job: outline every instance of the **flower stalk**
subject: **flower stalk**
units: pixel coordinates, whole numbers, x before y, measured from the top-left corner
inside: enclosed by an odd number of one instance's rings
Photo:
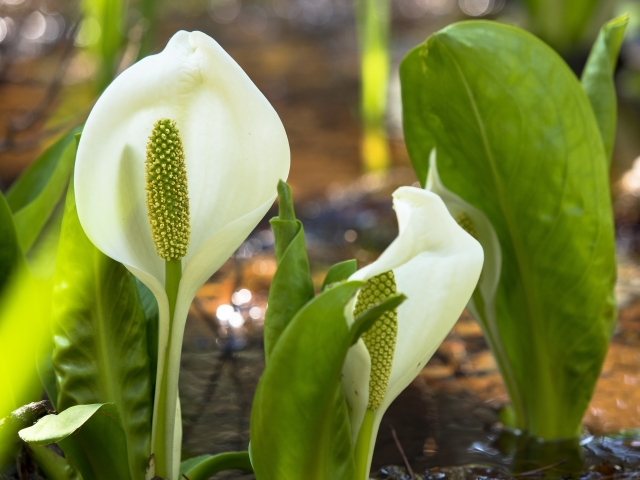
[[[173,329],[175,311],[182,272],[182,258],[186,255],[190,237],[188,186],[184,151],[181,138],[175,121],[168,119],[160,119],[155,124],[147,145],[145,162],[148,217],[156,254],[165,261],[165,286],[169,307],[169,332]],[[170,432],[168,416],[173,414],[167,410],[169,397],[167,372],[170,372],[170,353],[172,346],[172,339],[169,335],[164,358],[164,367],[157,386],[159,390],[157,409],[157,421],[152,441],[155,454],[154,458],[157,477],[167,478],[170,474],[168,460],[171,451],[168,447],[167,438],[174,438],[174,432]]]

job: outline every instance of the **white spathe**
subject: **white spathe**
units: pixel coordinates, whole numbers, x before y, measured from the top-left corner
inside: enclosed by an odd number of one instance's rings
[[[443,184],[438,171],[435,147],[430,153],[430,165],[426,181],[425,189],[435,193],[441,197],[451,215],[456,218],[463,213],[473,225],[476,237],[483,248],[485,255],[485,260],[481,277],[478,286],[486,307],[493,312],[495,307],[495,297],[500,278],[502,260],[500,244],[496,233],[491,223],[483,212],[454,193]],[[471,298],[469,308],[474,311],[474,316],[479,319],[475,312],[476,306]]]
[[[394,272],[398,292],[406,295],[407,299],[398,308],[398,332],[390,376],[384,401],[375,414],[369,454],[370,465],[374,442],[382,416],[393,400],[413,381],[456,322],[476,287],[483,263],[483,250],[479,243],[456,223],[439,196],[431,192],[412,187],[400,187],[393,195],[393,203],[398,219],[399,235],[376,261],[352,275],[350,280],[366,280],[390,270]],[[349,407],[354,441],[357,437],[368,403],[368,390],[371,360],[362,338],[349,350],[343,371],[343,385]],[[347,308],[347,319],[352,322],[353,301]]]
[[[482,326],[485,336],[494,355],[507,386],[513,403],[517,408],[522,409],[522,403],[517,390],[508,387],[515,384],[514,375],[504,349],[504,344],[497,324],[496,305],[496,295],[500,280],[502,264],[502,255],[500,242],[494,228],[487,216],[479,209],[465,200],[445,186],[438,171],[436,149],[434,148],[430,155],[430,165],[426,181],[426,189],[439,195],[454,218],[458,218],[462,215],[467,216],[466,220],[472,224],[475,235],[484,250],[485,258],[483,269],[478,285],[478,291],[469,301],[467,307],[474,317]]]
[[[210,37],[200,32],[180,31],[174,35],[161,53],[145,58],[123,72],[104,92],[89,115],[79,145],[75,170],[75,192],[79,218],[88,237],[105,254],[123,264],[152,290],[158,301],[160,312],[159,371],[162,366],[169,333],[172,339],[168,377],[169,389],[177,390],[180,349],[188,308],[198,289],[229,257],[253,229],[275,200],[278,179],[287,179],[290,162],[290,152],[285,130],[275,110],[236,62]],[[164,287],[166,263],[155,253],[146,206],[145,179],[146,146],[155,122],[163,117],[176,121],[184,147],[190,209],[191,236],[187,254],[183,259],[183,274],[179,289],[172,333],[168,331],[169,319],[168,302]],[[169,451],[174,439],[167,439]]]

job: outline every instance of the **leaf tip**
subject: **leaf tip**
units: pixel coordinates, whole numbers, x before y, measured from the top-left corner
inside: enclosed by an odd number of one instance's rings
[[[279,180],[277,188],[278,194],[279,207],[279,211],[278,215],[281,220],[296,220],[293,202],[291,188],[285,181]]]

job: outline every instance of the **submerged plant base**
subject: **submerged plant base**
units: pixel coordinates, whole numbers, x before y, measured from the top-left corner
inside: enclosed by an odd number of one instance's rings
[[[489,443],[485,445],[486,462],[447,467],[433,467],[421,472],[414,472],[414,480],[455,479],[460,480],[509,479],[526,478],[551,479],[568,478],[584,480],[625,479],[640,478],[640,441],[620,436],[615,438],[587,436],[583,438],[579,445],[578,458],[563,458],[546,464],[540,459],[532,463],[528,469],[518,468],[514,474],[510,468],[500,464],[518,461],[518,452],[514,456],[503,453],[496,449],[494,444]],[[407,480],[411,478],[404,467],[394,466],[384,466],[372,478],[379,480]],[[480,447],[479,443],[474,446]]]

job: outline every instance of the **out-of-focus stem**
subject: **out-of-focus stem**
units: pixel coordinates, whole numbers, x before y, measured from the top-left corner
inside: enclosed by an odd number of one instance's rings
[[[363,126],[363,133],[361,147],[361,153],[364,166],[367,171],[382,171],[388,168],[390,163],[390,154],[385,125],[389,71],[389,56],[390,0],[357,0],[356,9],[356,16],[359,40],[361,68],[361,114]]]

